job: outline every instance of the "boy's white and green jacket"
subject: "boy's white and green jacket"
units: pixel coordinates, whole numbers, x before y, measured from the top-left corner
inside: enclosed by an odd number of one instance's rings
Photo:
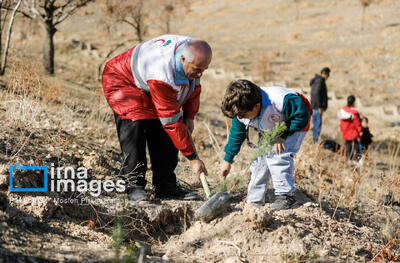
[[[297,131],[307,131],[309,128],[309,122],[311,115],[311,106],[307,99],[301,94],[294,91],[294,90],[282,87],[260,87],[262,95],[261,108],[259,115],[253,119],[247,119],[233,118],[228,141],[224,149],[225,153],[224,161],[232,162],[234,158],[239,152],[242,144],[246,137],[246,131],[249,127],[253,127],[259,132],[273,129],[276,123],[286,122],[287,128],[286,132],[282,136],[284,139]]]

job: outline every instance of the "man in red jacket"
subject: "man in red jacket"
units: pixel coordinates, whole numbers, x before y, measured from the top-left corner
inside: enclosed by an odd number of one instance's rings
[[[343,106],[341,110],[339,110],[338,115],[340,122],[340,128],[342,133],[342,137],[345,139],[346,155],[347,159],[353,159],[359,156],[359,144],[358,142],[361,136],[362,128],[360,119],[359,114],[355,107],[354,108],[356,98],[351,94],[347,99],[347,106]]]
[[[196,193],[182,189],[176,182],[176,176],[174,172],[178,161],[178,150],[190,161],[192,172],[199,177],[201,172],[208,173],[204,164],[198,156],[191,137],[194,126],[194,118],[199,109],[201,85],[200,78],[211,62],[212,56],[211,47],[204,41],[177,35],[164,35],[142,43],[115,57],[107,63],[103,72],[102,81],[105,98],[114,112],[119,141],[124,158],[121,173],[127,184],[127,191],[131,200],[138,201],[148,198],[144,189],[146,184],[145,175],[147,169],[146,150],[146,143],[148,147],[153,175],[153,184],[156,198],[193,199],[199,198]]]

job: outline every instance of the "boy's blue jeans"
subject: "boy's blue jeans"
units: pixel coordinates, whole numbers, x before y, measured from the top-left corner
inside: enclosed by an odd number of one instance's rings
[[[313,109],[312,112],[313,131],[313,142],[315,143],[317,142],[320,135],[322,123],[322,116],[319,112],[318,109]]]
[[[267,154],[257,158],[250,166],[251,178],[248,186],[247,201],[248,203],[257,202],[264,202],[265,195],[269,184],[270,177],[272,177],[273,187],[274,185],[275,195],[293,195],[295,190],[294,183],[295,183],[294,176],[294,156],[299,150],[306,133],[307,132],[297,132],[286,138],[285,143],[286,150],[278,156],[276,153]]]

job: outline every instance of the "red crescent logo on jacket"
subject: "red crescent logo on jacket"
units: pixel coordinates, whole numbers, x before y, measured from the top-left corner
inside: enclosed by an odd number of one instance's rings
[[[271,114],[271,116],[269,118],[270,121],[273,122],[279,122],[281,118],[280,117],[278,114]]]
[[[165,41],[164,39],[157,39],[152,42],[154,43],[161,42],[160,45],[162,45],[166,42]]]

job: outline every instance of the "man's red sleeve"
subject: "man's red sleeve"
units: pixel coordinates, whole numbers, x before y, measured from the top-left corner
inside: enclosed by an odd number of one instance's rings
[[[151,97],[157,112],[157,114],[165,131],[166,131],[175,146],[183,155],[187,157],[195,155],[196,151],[191,137],[188,131],[186,126],[183,122],[182,115],[180,111],[180,105],[177,96],[178,92],[169,85],[164,82],[156,80],[149,80],[148,83],[150,89]]]
[[[200,101],[201,85],[197,85],[199,86],[196,86],[192,94],[191,95],[183,105],[183,115],[184,119],[194,119],[199,110]]]

